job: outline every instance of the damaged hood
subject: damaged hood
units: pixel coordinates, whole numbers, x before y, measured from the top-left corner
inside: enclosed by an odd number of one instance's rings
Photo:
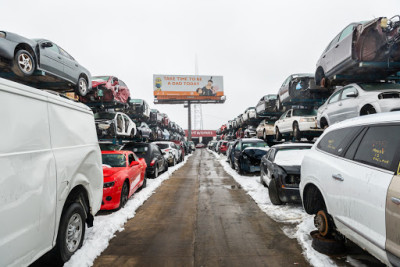
[[[113,176],[121,171],[125,169],[126,168],[120,167],[112,167],[108,165],[103,164],[103,176],[105,177],[109,177]]]

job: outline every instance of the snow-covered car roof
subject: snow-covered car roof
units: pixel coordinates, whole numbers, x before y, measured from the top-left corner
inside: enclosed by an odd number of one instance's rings
[[[252,149],[256,149],[260,150],[269,151],[270,148],[268,147],[246,147],[243,151]]]
[[[291,147],[311,147],[314,145],[310,143],[286,143],[284,144],[278,144],[271,147],[272,148]]]
[[[259,141],[266,142],[264,140],[256,138],[243,138],[242,141],[245,142],[261,142]]]

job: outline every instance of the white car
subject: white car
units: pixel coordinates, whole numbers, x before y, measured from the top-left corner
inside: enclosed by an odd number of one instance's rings
[[[2,127],[0,143],[0,168],[2,172],[0,183],[0,266],[27,266],[53,248],[60,260],[66,262],[82,245],[85,234],[85,223],[92,227],[94,217],[101,205],[103,192],[103,178],[101,154],[95,128],[93,113],[87,106],[49,93],[16,83],[0,79],[0,123],[8,127]]]
[[[337,122],[347,119],[370,114],[383,112],[398,111],[400,110],[400,84],[386,83],[354,83],[348,85],[333,93],[330,97],[318,110],[317,119],[319,128],[325,128]]]
[[[329,127],[305,156],[302,162],[301,171],[300,193],[305,211],[310,214],[316,214],[315,224],[321,235],[326,236],[338,232],[357,244],[388,265],[399,265],[400,259],[400,236],[399,232],[400,218],[400,120],[400,112],[393,112],[389,113],[378,114],[347,120]]]
[[[246,109],[242,115],[243,121],[244,122],[248,121],[249,120],[254,119],[258,116],[257,115],[255,107],[250,107]]]
[[[281,140],[283,135],[289,136],[293,136],[296,140],[300,140],[302,137],[306,137],[310,141],[314,139],[314,137],[320,135],[323,131],[317,127],[317,122],[316,117],[317,111],[313,109],[290,109],[282,114],[282,116],[276,121],[274,125],[275,133],[275,138],[277,141]]]
[[[167,160],[169,165],[172,166],[176,165],[177,161],[178,163],[180,159],[180,148],[179,150],[175,143],[166,141],[158,141],[156,142],[152,142],[155,144],[160,148],[163,154],[165,159]]]
[[[262,120],[256,129],[256,137],[262,139],[266,140],[268,137],[272,136],[272,138],[275,134],[274,129],[274,124],[269,122],[268,120]]]
[[[135,138],[137,131],[136,125],[126,114],[119,112],[99,112],[94,115],[97,129],[97,133],[99,138],[114,137],[116,136],[121,137],[126,137]]]

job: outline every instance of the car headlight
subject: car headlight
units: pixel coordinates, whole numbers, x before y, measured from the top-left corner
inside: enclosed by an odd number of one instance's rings
[[[7,35],[3,32],[0,32],[0,38],[5,38],[6,36]]]
[[[103,130],[106,130],[110,128],[110,124],[99,124],[98,127]]]
[[[103,188],[109,188],[114,186],[115,182],[114,181],[112,182],[108,182],[103,184]]]
[[[313,122],[316,120],[313,118],[302,118],[298,121],[303,122]]]

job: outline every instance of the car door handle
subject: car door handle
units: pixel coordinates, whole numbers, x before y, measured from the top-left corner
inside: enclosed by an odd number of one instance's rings
[[[395,197],[391,197],[391,201],[395,204],[398,205],[400,205],[400,199]]]
[[[332,175],[332,178],[339,181],[344,181],[344,178],[340,175],[342,174],[337,174],[335,175],[336,174]]]

